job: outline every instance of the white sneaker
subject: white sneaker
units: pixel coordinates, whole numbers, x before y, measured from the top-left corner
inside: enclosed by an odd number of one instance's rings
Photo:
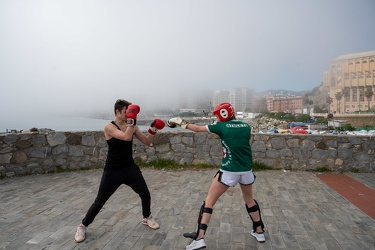
[[[82,224],[80,224],[77,229],[75,236],[75,242],[78,243],[79,243],[85,240],[86,234],[86,227]]]
[[[190,245],[186,246],[186,250],[194,250],[199,249],[206,248],[206,244],[205,243],[204,238],[202,238],[198,240],[193,240]]]
[[[253,231],[255,230],[252,230],[251,235],[255,237],[257,240],[257,241],[262,243],[265,242],[265,238],[264,233],[258,233]]]

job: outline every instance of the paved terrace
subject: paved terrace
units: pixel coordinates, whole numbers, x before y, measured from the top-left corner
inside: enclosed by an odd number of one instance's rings
[[[102,170],[90,170],[84,171],[19,177],[0,180],[0,249],[134,249],[157,250],[184,249],[190,241],[181,235],[194,229],[199,208],[216,170],[202,170],[164,171],[149,169],[142,169],[152,195],[152,212],[161,226],[159,230],[153,230],[140,223],[141,212],[140,199],[129,187],[123,186],[113,195],[88,229],[86,240],[78,245],[73,239],[77,226],[96,196]],[[239,187],[230,188],[219,200],[215,207],[206,236],[207,249],[223,249],[227,250],[256,249],[375,249],[375,221],[320,180],[313,172],[287,172],[280,170],[258,172],[254,187],[255,197],[260,203],[266,228],[266,243],[259,243],[250,235],[251,221],[246,212]],[[358,174],[349,175],[374,189],[375,173]]]

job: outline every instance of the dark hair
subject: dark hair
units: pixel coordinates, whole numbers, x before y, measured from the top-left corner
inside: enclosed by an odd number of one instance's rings
[[[121,111],[125,106],[126,108],[131,104],[133,103],[127,101],[123,99],[118,99],[115,103],[114,107],[114,111],[116,115],[116,110],[117,110]]]

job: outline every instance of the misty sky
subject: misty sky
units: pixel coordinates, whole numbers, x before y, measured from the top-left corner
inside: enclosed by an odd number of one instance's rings
[[[227,90],[237,87],[248,87],[260,92],[269,89],[310,90],[321,83],[323,74],[328,68],[330,61],[341,55],[375,50],[375,0],[275,0],[255,1],[191,0],[187,1],[165,0],[104,1],[92,0],[0,0],[0,119],[6,119],[12,115],[22,115],[51,112],[112,111],[114,101],[120,97],[138,104],[145,109],[174,106],[182,96],[208,90]]]

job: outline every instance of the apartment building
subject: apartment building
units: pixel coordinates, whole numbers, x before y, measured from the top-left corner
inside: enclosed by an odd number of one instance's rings
[[[213,95],[212,106],[214,107],[220,103],[224,102],[228,102],[232,104],[233,105],[235,110],[239,112],[242,112],[246,110],[251,111],[253,111],[254,107],[254,94],[253,90],[246,88],[234,88],[236,89],[221,91],[215,91]]]
[[[367,111],[375,106],[375,51],[368,51],[370,52],[365,52],[353,54],[343,55],[331,61],[328,71],[323,75],[323,84],[326,89],[328,89],[329,95],[332,101],[329,109],[331,113],[350,113],[358,111]],[[366,97],[372,94],[374,94],[370,97]]]
[[[290,112],[294,113],[297,109],[299,113],[303,106],[303,97],[297,96],[283,96],[285,95],[280,96],[276,95],[277,96],[270,96],[266,97],[267,109],[268,112]]]

